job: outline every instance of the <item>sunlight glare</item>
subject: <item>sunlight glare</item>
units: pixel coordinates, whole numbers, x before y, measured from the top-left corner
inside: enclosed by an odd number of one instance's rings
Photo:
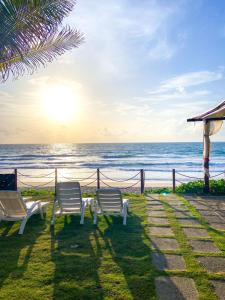
[[[62,122],[63,123],[71,121],[77,111],[77,100],[73,91],[70,87],[57,85],[59,86],[54,86],[46,87],[42,92],[43,108],[48,117],[58,122]]]

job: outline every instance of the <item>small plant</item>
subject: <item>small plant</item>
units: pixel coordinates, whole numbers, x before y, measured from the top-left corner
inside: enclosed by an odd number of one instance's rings
[[[167,194],[172,193],[172,188],[167,187],[164,187],[160,188],[150,188],[145,191],[145,194],[153,193],[156,194]]]
[[[177,187],[176,190],[177,193],[186,193],[199,194],[203,194],[204,192],[204,181],[200,180],[196,180],[198,181],[187,182],[189,183],[184,183]],[[218,180],[210,180],[209,184],[210,186],[210,194],[215,195],[225,195],[225,181],[224,179],[220,179]]]

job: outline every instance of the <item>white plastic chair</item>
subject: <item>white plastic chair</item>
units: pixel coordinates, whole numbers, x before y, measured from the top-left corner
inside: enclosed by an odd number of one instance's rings
[[[79,214],[81,215],[80,224],[84,224],[84,215],[86,206],[88,205],[91,200],[91,198],[83,198],[82,200],[81,190],[79,182],[60,182],[56,184],[56,193],[55,200],[53,208],[52,225],[54,225],[55,224],[56,216],[69,215]]]
[[[47,208],[49,202],[33,201],[27,201],[25,202],[20,193],[16,191],[0,191],[0,221],[17,221],[21,220],[22,222],[19,230],[19,234],[23,234],[25,226],[28,220],[31,216],[40,212],[41,218],[43,218],[43,214]]]
[[[128,206],[128,199],[124,199],[123,200],[121,191],[119,189],[111,188],[110,189],[106,188],[104,189],[98,189],[96,194],[97,198],[94,205],[94,224],[97,224],[97,215],[99,214],[112,215],[121,215],[123,218],[123,225],[126,225],[127,212]]]

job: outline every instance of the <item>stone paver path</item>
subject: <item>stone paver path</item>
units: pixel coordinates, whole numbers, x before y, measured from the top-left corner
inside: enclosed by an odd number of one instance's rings
[[[215,289],[215,291],[217,295],[220,300],[225,300],[225,280],[211,280],[211,282]]]
[[[218,216],[204,216],[204,219],[209,223],[213,222],[214,223],[225,223],[225,217],[224,219]]]
[[[217,257],[206,256],[202,257],[197,257],[197,259],[204,268],[206,270],[209,272],[216,272],[214,273],[221,272],[225,272],[225,257]]]
[[[160,211],[162,210],[158,211],[154,210],[155,211],[152,210],[148,212],[148,215],[154,217],[166,217],[166,215],[165,211]]]
[[[169,222],[167,218],[151,217],[148,218],[149,223],[157,225],[169,225]]]
[[[153,251],[151,255],[153,264],[156,270],[161,271],[172,272],[172,275],[160,276],[155,278],[155,284],[157,296],[159,300],[195,300],[199,299],[197,288],[194,281],[190,276],[193,271],[189,269],[188,260],[186,265],[183,255],[180,251],[186,247],[186,251],[191,255],[196,265],[196,270],[198,270],[197,261],[199,262],[202,271],[198,271],[200,275],[209,276],[207,280],[210,281],[219,299],[225,300],[225,256],[215,243],[214,236],[216,231],[208,231],[208,226],[196,215],[189,209],[189,206],[182,202],[176,195],[171,194],[166,196],[153,197],[148,201],[147,208],[149,227],[149,235]],[[225,231],[225,201],[209,199],[199,199],[199,197],[188,197],[188,201],[211,227],[217,229],[217,235],[223,235],[222,229]],[[224,276],[224,280],[220,279],[213,279],[213,276]],[[186,246],[181,239],[186,239],[186,243],[190,245],[191,249]],[[204,294],[204,289],[201,288],[201,298]],[[180,237],[183,231],[183,238]]]
[[[195,237],[208,238],[210,237],[207,231],[207,230],[199,228],[183,228],[183,230],[186,236],[189,237]]]
[[[169,227],[157,227],[151,226],[150,229],[150,235],[159,235],[170,236],[174,236],[174,234],[171,228]]]
[[[188,218],[181,219],[183,218],[179,218],[178,220],[177,218],[178,222],[182,225],[180,226],[198,226],[202,227],[202,226],[198,220],[193,218],[187,219]]]
[[[198,211],[201,215],[201,216],[205,217],[203,216],[215,216],[216,214],[217,213],[211,210],[198,210]]]
[[[183,299],[190,300],[197,300],[198,298],[198,293],[193,280],[194,279],[182,277],[175,277],[177,276],[171,277],[162,276],[157,278],[156,278],[155,282],[156,288],[156,292],[159,299],[160,300],[185,300]]]
[[[192,218],[193,216],[191,212],[187,211],[182,211],[184,212],[180,211],[175,211],[174,213],[177,218]]]
[[[218,230],[225,231],[225,224],[221,223],[212,223],[211,221],[210,225],[211,227],[217,229]]]
[[[164,211],[164,209],[163,205],[155,205],[147,204],[147,210],[150,211],[148,210],[156,211],[160,211],[160,210]]]
[[[179,250],[179,245],[176,239],[174,238],[155,237],[154,237],[151,237],[151,243],[153,248],[157,250]]]
[[[220,251],[212,241],[189,240],[189,243],[192,247],[195,252],[212,253],[219,253]]]
[[[171,254],[158,253],[154,252],[153,254],[152,252],[152,262],[156,269],[161,270],[185,270],[186,268],[185,262],[182,256],[181,255]]]

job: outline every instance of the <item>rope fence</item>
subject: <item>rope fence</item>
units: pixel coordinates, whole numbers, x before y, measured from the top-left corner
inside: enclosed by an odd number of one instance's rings
[[[198,177],[192,176],[182,173],[179,172],[174,169],[172,171],[173,192],[175,193],[176,191],[176,184],[177,182],[181,184],[183,184],[187,183],[179,179],[178,180],[176,175],[180,175],[179,176],[187,178],[196,180],[200,180],[204,181],[204,177]],[[218,177],[222,175],[224,175],[225,177],[225,171],[223,172],[221,172],[217,174],[210,176],[212,175],[209,175],[209,179]]]
[[[93,172],[84,172],[77,174],[79,176],[75,176],[72,174],[68,175],[63,173],[62,169],[57,168],[46,174],[40,173],[42,174],[28,174],[28,172],[24,173],[21,170],[15,169],[13,173],[15,177],[16,187],[17,190],[17,183],[21,187],[25,187],[33,189],[40,189],[43,187],[52,187],[56,186],[57,182],[64,181],[79,181],[82,188],[88,187],[93,188],[110,187],[108,188],[118,188],[126,190],[133,188],[140,189],[140,193],[144,193],[145,180],[144,173],[143,169],[139,170],[132,176],[128,178],[117,178],[109,176],[107,172],[97,169]],[[8,185],[5,184],[4,189],[7,189]],[[80,177],[86,174],[86,177]],[[37,169],[34,170],[37,171]]]
[[[26,187],[34,189],[39,189],[43,187],[52,187],[56,186],[56,183],[62,181],[79,181],[82,188],[96,188],[98,189],[102,187],[114,188],[118,188],[124,190],[135,189],[135,191],[139,190],[141,194],[145,192],[145,186],[149,181],[154,179],[145,178],[145,171],[142,169],[136,171],[134,175],[127,177],[123,174],[124,178],[119,177],[115,177],[115,171],[113,176],[110,176],[110,172],[98,169],[91,172],[80,172],[80,171],[76,174],[72,174],[66,175],[69,169],[71,173],[71,168],[65,169],[56,168],[50,172],[49,171],[45,174],[41,173],[42,174],[28,174],[28,172],[24,173],[20,170],[16,169],[15,168],[14,173],[4,174],[0,174],[0,190],[17,189],[17,183],[22,187]],[[172,171],[172,184],[173,192],[176,192],[176,184],[183,184],[189,181],[198,180],[204,180],[204,178],[202,177],[185,174],[174,169]],[[210,176],[210,178],[216,178],[220,176],[225,176],[225,171]],[[170,187],[171,185],[171,181],[168,181]],[[62,170],[66,170],[65,174]],[[83,177],[85,173],[87,175],[84,177]],[[32,169],[36,171],[38,169]]]

